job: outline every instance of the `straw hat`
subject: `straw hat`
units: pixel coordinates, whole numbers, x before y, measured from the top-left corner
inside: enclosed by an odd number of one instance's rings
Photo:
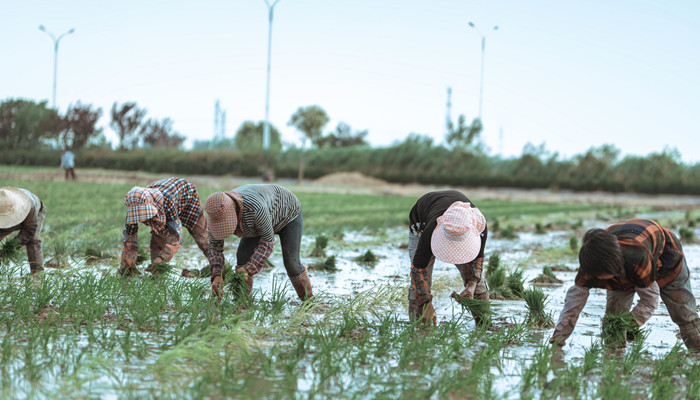
[[[4,187],[0,189],[0,229],[5,229],[14,227],[23,222],[28,215],[32,207],[30,198],[20,189],[12,187]]]
[[[486,224],[485,218],[478,208],[471,207],[467,202],[454,202],[445,212],[442,216],[437,219],[437,226],[433,232],[431,239],[431,248],[435,257],[444,262],[454,264],[464,264],[473,261],[479,253],[481,246],[480,233],[484,231]]]
[[[215,240],[222,240],[232,235],[235,231],[237,224],[237,218],[236,207],[232,198],[223,192],[217,192],[210,195],[205,202],[205,209],[208,219],[207,223],[209,231]]]

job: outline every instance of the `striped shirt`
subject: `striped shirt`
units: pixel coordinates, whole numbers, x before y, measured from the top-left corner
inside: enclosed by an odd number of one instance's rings
[[[163,196],[163,200],[157,204],[159,211],[159,216],[164,213],[165,219],[161,230],[165,229],[165,222],[179,220],[183,226],[190,230],[194,228],[202,210],[201,202],[197,192],[195,186],[183,179],[173,177],[154,182],[146,187],[150,189],[157,189]],[[137,234],[138,230],[138,224],[126,224],[126,234]]]
[[[579,271],[574,284],[581,287],[598,288],[613,290],[619,290],[649,287],[653,282],[657,282],[659,287],[663,287],[674,279],[680,274],[683,264],[683,256],[682,248],[677,238],[671,231],[652,220],[646,219],[630,219],[609,226],[606,230],[617,237],[625,262],[626,277],[600,280]]]
[[[261,240],[270,242],[274,241],[274,235],[299,216],[301,212],[301,204],[295,195],[289,190],[274,184],[253,184],[239,187],[233,190],[241,194],[243,200],[242,215],[240,223],[243,233],[243,237],[261,237]]]

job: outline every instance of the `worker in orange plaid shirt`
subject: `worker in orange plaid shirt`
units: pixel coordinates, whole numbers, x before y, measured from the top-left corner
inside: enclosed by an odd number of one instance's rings
[[[123,233],[123,243],[120,274],[130,275],[138,272],[136,268],[136,261],[138,254],[138,224],[143,223],[151,228],[150,253],[151,263],[146,270],[152,271],[154,266],[162,262],[169,262],[182,244],[182,226],[186,227],[200,249],[206,257],[208,248],[207,222],[200,199],[194,185],[183,179],[173,177],[154,182],[146,187],[134,187],[125,195],[125,204],[127,208],[126,227]]]

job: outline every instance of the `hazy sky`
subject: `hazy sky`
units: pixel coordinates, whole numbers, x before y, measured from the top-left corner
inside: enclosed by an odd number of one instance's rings
[[[281,0],[276,7],[273,27],[270,120],[281,132],[285,142],[300,143],[300,134],[286,123],[299,106],[319,105],[332,117],[325,131],[330,132],[341,120],[357,130],[369,130],[368,140],[374,145],[388,145],[413,133],[429,135],[442,143],[445,133],[447,88],[452,86],[452,117],[465,113],[469,121],[478,114],[481,56],[481,35],[467,24],[472,20],[486,37],[483,119],[485,126],[483,138],[493,154],[519,155],[528,141],[569,157],[605,143],[613,144],[625,154],[647,155],[669,146],[679,149],[685,161],[700,162],[700,2],[692,0],[482,1],[434,0]],[[51,101],[53,78],[53,41],[37,27],[42,24],[57,36],[74,27],[76,32],[61,39],[58,56],[57,105],[62,112],[75,101],[104,108],[99,124],[110,138],[109,113],[113,102],[136,101],[153,119],[172,118],[175,130],[191,139],[209,139],[213,136],[214,104],[217,98],[227,113],[227,136],[232,136],[244,120],[264,120],[268,27],[267,9],[263,0],[133,1],[0,1],[0,100],[19,98]]]

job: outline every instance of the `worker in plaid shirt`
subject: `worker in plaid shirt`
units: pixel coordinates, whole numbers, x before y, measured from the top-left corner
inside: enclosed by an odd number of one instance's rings
[[[610,226],[605,229],[592,229],[585,233],[579,255],[580,267],[573,286],[568,290],[559,320],[550,341],[562,345],[570,335],[587,300],[590,288],[602,288],[607,290],[606,314],[624,313],[630,311],[635,292],[639,296],[639,300],[631,312],[640,327],[653,315],[661,296],[673,321],[679,326],[681,336],[687,348],[693,351],[700,351],[700,319],[696,311],[696,301],[691,289],[688,267],[680,242],[670,230],[649,219],[630,219]]]
[[[128,275],[136,273],[136,261],[138,254],[138,223],[143,223],[151,228],[150,252],[151,262],[146,271],[151,271],[158,263],[170,261],[179,248],[182,242],[182,226],[186,227],[206,257],[208,248],[207,224],[199,196],[194,185],[183,179],[173,177],[151,183],[146,188],[140,187],[134,187],[126,194],[125,201],[127,208],[126,227],[123,233],[123,243],[120,273]]]

